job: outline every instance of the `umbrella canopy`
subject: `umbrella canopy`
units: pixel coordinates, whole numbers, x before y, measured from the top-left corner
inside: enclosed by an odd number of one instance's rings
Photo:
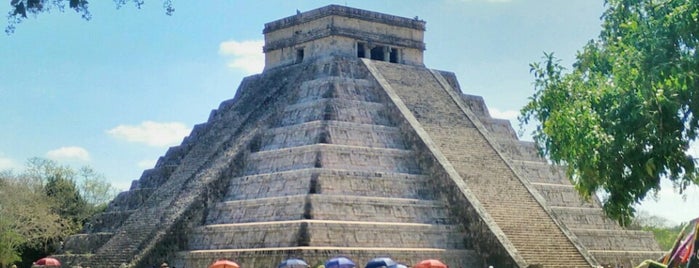
[[[232,261],[228,260],[217,260],[208,267],[209,268],[240,268],[240,266],[236,263]]]
[[[60,261],[54,258],[49,257],[45,257],[38,260],[33,264],[38,265],[53,267],[60,267],[61,265]]]
[[[308,266],[308,264],[304,261],[300,259],[293,258],[282,261],[277,268],[307,268]]]
[[[352,268],[356,267],[355,263],[349,259],[345,257],[337,257],[329,260],[325,262],[324,267],[327,268]]]
[[[390,258],[386,257],[381,257],[379,258],[375,258],[371,260],[366,264],[365,268],[376,268],[381,267],[394,268],[398,264]]]
[[[447,265],[438,260],[432,259],[427,259],[429,260],[424,260],[418,263],[415,267],[416,268],[447,268]]]

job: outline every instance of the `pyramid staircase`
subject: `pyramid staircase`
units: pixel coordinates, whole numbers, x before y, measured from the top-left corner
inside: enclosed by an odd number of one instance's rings
[[[630,230],[623,228],[606,216],[602,209],[601,202],[595,197],[589,200],[583,200],[567,177],[562,167],[553,166],[540,156],[533,142],[520,141],[508,120],[498,119],[491,117],[482,97],[464,94],[459,94],[464,104],[478,118],[493,144],[519,175],[529,181],[531,187],[543,198],[550,209],[549,211],[559,223],[566,227],[598,262],[604,266],[613,266],[636,267],[642,260],[655,259],[664,254],[655,239],[652,233],[646,231]],[[461,92],[454,76],[448,82],[457,92]]]
[[[221,104],[205,124],[198,125],[180,146],[172,147],[152,170],[147,170],[131,189],[115,199],[106,212],[94,218],[85,233],[68,238],[64,254],[57,256],[66,263],[95,267],[149,267],[164,260],[177,267],[205,267],[218,258],[234,259],[244,267],[272,267],[285,258],[301,257],[313,264],[341,254],[362,263],[379,256],[389,256],[408,265],[427,258],[440,258],[453,267],[587,267],[599,263],[632,264],[660,253],[650,233],[624,230],[603,215],[598,201],[581,201],[568,180],[538,156],[532,144],[518,141],[508,121],[491,118],[481,98],[462,94],[453,74],[420,67],[351,58],[335,57],[276,69],[244,79],[234,99]]]
[[[348,256],[361,263],[378,256],[389,256],[406,263],[413,263],[426,258],[444,258],[458,266],[480,265],[474,251],[466,248],[464,228],[450,217],[447,205],[438,196],[428,177],[415,160],[416,152],[409,148],[390,113],[381,91],[367,77],[368,73],[354,60],[347,62],[333,62],[331,69],[343,69],[336,73],[324,73],[300,84],[298,89],[289,89],[296,93],[277,120],[256,138],[252,151],[244,160],[244,167],[240,175],[229,179],[227,192],[223,200],[209,209],[204,224],[194,229],[190,236],[186,251],[180,253],[184,266],[202,267],[216,258],[225,257],[233,259],[248,267],[272,266],[287,257],[301,257],[314,263],[339,255]]]
[[[540,157],[533,142],[519,141],[509,121],[491,117],[482,97],[463,94],[453,73],[432,71],[432,78],[423,69],[377,63],[369,63],[379,66],[380,72],[401,89],[400,84],[413,84],[419,81],[405,82],[410,76],[423,83],[435,85],[428,92],[446,93],[455,103],[442,103],[435,105],[445,109],[442,114],[457,114],[456,106],[482,135],[492,147],[521,181],[525,189],[529,191],[553,221],[566,235],[581,250],[590,254],[597,263],[605,265],[633,267],[643,260],[656,259],[663,254],[651,232],[624,229],[607,217],[602,210],[600,201],[596,198],[589,200],[583,200],[566,177],[561,167],[552,166],[544,159]],[[499,224],[507,235],[515,244],[520,239],[518,247],[529,262],[546,263],[545,259],[554,259],[554,263],[543,264],[546,266],[557,266],[555,259],[568,259],[577,254],[567,255],[559,244],[552,247],[558,250],[548,251],[542,249],[546,245],[528,246],[536,242],[529,239],[522,239],[522,234],[534,234],[539,233],[534,229],[527,232],[529,226],[539,227],[541,232],[553,235],[551,227],[543,228],[544,222],[530,222],[510,231],[519,235],[507,234],[511,224]],[[488,207],[487,199],[505,192],[504,198],[508,201],[495,200],[494,207],[486,209],[498,218],[497,210],[508,210],[504,215],[512,216],[512,210],[522,210],[520,201],[513,202],[508,199],[516,200],[511,191],[513,187],[502,181],[497,182],[497,192],[493,192],[492,179],[481,174],[464,172],[464,177],[477,178],[468,184],[473,190],[482,185],[491,189],[490,194],[486,188],[476,192],[489,193],[478,197]],[[436,141],[441,141],[444,154],[466,139],[450,140],[450,135],[438,135],[443,129],[438,122],[445,119],[426,118],[430,113],[419,120],[423,125],[436,124],[430,135]],[[445,95],[428,100],[424,92],[411,92],[417,87],[402,87],[404,92],[401,96],[406,103],[411,103],[413,112],[433,103],[435,99],[447,99]],[[486,161],[470,159],[458,150],[454,154],[448,157],[452,164],[458,165],[460,159],[468,164],[461,167],[482,171],[492,167],[498,161]],[[536,254],[543,254],[544,261],[537,260]],[[528,215],[534,215],[532,209],[524,208]],[[480,163],[488,163],[488,166],[476,166]],[[473,138],[478,138],[478,135],[464,135]],[[419,96],[410,102],[410,96]],[[469,145],[471,151],[480,150],[473,147]],[[428,84],[416,88],[429,88]],[[489,170],[489,174],[498,174],[492,170]],[[513,222],[527,222],[519,219]],[[535,216],[545,218],[544,214]],[[526,253],[531,249],[534,254]],[[511,223],[513,218],[505,221]],[[483,178],[489,181],[478,181]]]
[[[469,116],[469,112],[456,102],[452,93],[445,89],[449,83],[438,73],[425,68],[410,66],[402,66],[366,61],[366,64],[373,67],[375,76],[385,79],[384,88],[393,91],[413,114],[418,122],[472,191],[485,209],[525,261],[530,264],[542,265],[546,267],[589,267],[591,261],[580,249],[553,219],[528,188],[525,180],[520,179],[492,146],[487,138]]]

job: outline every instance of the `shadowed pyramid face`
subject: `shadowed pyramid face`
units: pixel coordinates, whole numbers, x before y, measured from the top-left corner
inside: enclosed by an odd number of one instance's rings
[[[177,267],[206,267],[215,260],[230,259],[245,267],[274,267],[287,258],[300,258],[313,265],[337,256],[346,256],[359,265],[377,257],[390,257],[400,263],[415,264],[422,260],[438,259],[452,267],[525,267],[531,265],[570,267],[588,267],[598,262],[629,265],[659,252],[650,233],[624,231],[604,217],[598,202],[581,201],[566,178],[537,155],[532,144],[518,141],[508,121],[490,118],[482,98],[461,94],[455,74],[423,68],[422,21],[344,7],[328,6],[267,24],[265,28],[267,67],[263,74],[247,77],[241,84],[234,99],[223,102],[206,123],[198,125],[180,146],[170,148],[153,169],[146,171],[130,190],[117,196],[106,212],[92,219],[89,233],[67,239],[65,261],[99,267],[120,262],[129,267],[147,267],[165,260]]]

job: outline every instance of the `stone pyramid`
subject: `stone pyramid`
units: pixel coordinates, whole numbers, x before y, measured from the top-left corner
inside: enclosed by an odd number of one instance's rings
[[[166,261],[176,267],[205,267],[220,257],[234,260],[244,267],[275,267],[283,259],[297,257],[314,265],[334,256],[348,256],[361,266],[373,257],[388,256],[406,265],[430,258],[440,259],[452,267],[590,267],[602,264],[631,266],[645,259],[658,257],[662,253],[650,233],[623,229],[605,217],[598,200],[582,201],[561,171],[538,156],[532,143],[519,141],[508,121],[491,118],[482,98],[461,93],[455,74],[426,68],[423,63],[425,21],[332,5],[268,23],[264,27],[266,64],[264,72],[243,79],[234,98],[224,102],[178,146],[170,148],[157,164],[110,203],[108,210],[92,219],[83,233],[66,239],[60,259],[68,265],[87,267],[148,267]]]

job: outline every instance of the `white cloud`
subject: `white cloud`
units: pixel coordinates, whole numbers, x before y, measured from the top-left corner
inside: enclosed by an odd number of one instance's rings
[[[260,73],[264,67],[264,55],[262,52],[262,48],[264,44],[264,40],[256,40],[240,41],[231,40],[220,43],[219,48],[219,54],[226,56],[231,57],[228,63],[229,68],[239,69],[248,74]]]
[[[130,181],[112,181],[111,183],[113,187],[114,187],[119,191],[126,191],[130,189],[131,183]]]
[[[11,170],[21,169],[21,165],[12,159],[0,156],[0,171]]]
[[[524,126],[524,130],[521,130],[520,127],[519,122],[517,118],[520,114],[520,112],[516,110],[506,110],[502,111],[496,108],[488,108],[491,117],[499,119],[505,119],[510,121],[511,125],[515,131],[518,135],[519,139],[525,141],[533,141],[531,134],[534,129],[535,129],[535,125],[530,123],[530,124]]]
[[[68,146],[66,147],[62,147],[47,152],[45,156],[49,159],[57,161],[80,161],[85,162],[90,161],[90,156],[87,150],[81,147],[73,146]]]
[[[517,122],[517,116],[519,115],[519,111],[515,110],[508,110],[502,111],[496,108],[488,108],[489,112],[493,118],[505,119],[509,120],[513,122]]]
[[[148,160],[143,160],[138,162],[137,165],[140,168],[145,169],[149,169],[154,167],[157,162],[157,160],[147,159]]]
[[[107,131],[108,134],[115,138],[132,142],[141,143],[155,147],[165,147],[179,144],[185,136],[192,130],[182,123],[176,122],[163,123],[150,121],[145,121],[138,125],[120,125]]]

